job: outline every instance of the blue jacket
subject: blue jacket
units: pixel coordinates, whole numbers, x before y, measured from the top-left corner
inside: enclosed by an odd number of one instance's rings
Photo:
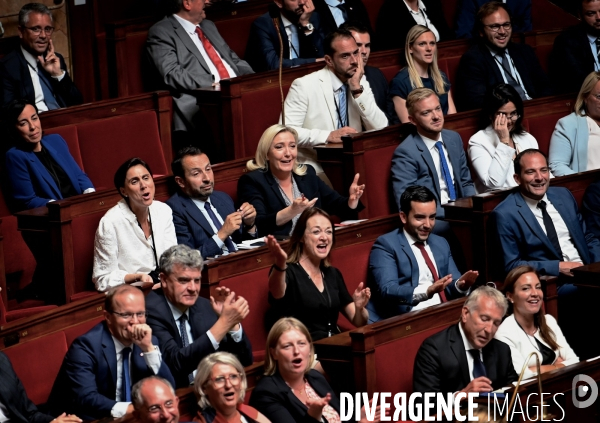
[[[394,196],[396,203],[400,209],[400,197],[407,187],[414,185],[425,186],[433,192],[437,201],[437,217],[444,218],[444,211],[440,202],[440,185],[435,166],[431,154],[421,136],[416,133],[407,137],[395,150],[392,160],[392,181]],[[454,182],[457,198],[468,197],[476,194],[468,166],[461,137],[458,133],[448,130],[442,130],[442,139],[445,145],[453,170]]]
[[[549,149],[549,166],[551,171],[554,176],[562,176],[587,171],[587,163],[589,130],[586,117],[577,114],[574,112],[558,120],[551,137]]]
[[[503,259],[504,270],[507,274],[511,269],[521,265],[530,265],[543,275],[559,276],[559,261],[560,257],[521,194],[517,191],[512,193],[494,209],[490,217],[492,229],[498,237],[496,241]],[[567,188],[559,187],[550,187],[547,192],[548,198],[564,220],[576,248],[584,264],[600,261],[600,242],[586,227],[573,196]]]
[[[461,0],[457,10],[456,26],[456,38],[470,38],[476,34],[475,21],[477,12],[481,6],[490,0]],[[506,5],[511,15],[511,19],[513,26],[513,32],[524,32],[532,30],[531,10],[532,4],[532,0],[507,0]]]
[[[13,147],[6,154],[6,168],[12,190],[12,194],[18,205],[19,209],[29,209],[44,206],[52,199],[59,200],[63,198],[59,188],[46,168],[34,152]],[[59,134],[51,134],[43,137],[41,141],[42,145],[68,176],[74,188],[79,195],[89,188],[93,188],[93,184],[88,177],[80,168],[73,158],[64,139]]]
[[[66,355],[49,397],[48,404],[52,415],[56,416],[64,412],[68,414],[75,414],[84,420],[97,420],[111,415],[111,410],[116,403],[117,359],[115,345],[106,323],[102,322],[74,341]],[[133,343],[131,355],[131,385],[155,373],[146,365],[140,348]],[[167,364],[163,361],[157,376],[165,378],[175,387],[175,383]],[[153,335],[153,344],[158,345],[157,339]]]
[[[403,229],[400,228],[379,237],[373,245],[369,259],[369,281],[372,292],[372,297],[367,306],[369,313],[369,321],[374,322],[411,311],[413,294],[419,282],[419,267],[410,245],[404,234]],[[451,273],[455,283],[461,275],[455,264],[447,240],[431,233],[427,242],[431,249],[438,272],[440,278]],[[457,298],[461,296],[454,283],[450,283],[445,290],[448,299]]]

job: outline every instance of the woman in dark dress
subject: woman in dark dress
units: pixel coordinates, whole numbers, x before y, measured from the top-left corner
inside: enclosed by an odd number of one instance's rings
[[[282,249],[273,236],[267,236],[267,245],[275,261],[269,279],[269,301],[273,308],[272,312],[276,317],[291,316],[296,318],[306,325],[313,339],[318,340],[340,332],[337,326],[337,320],[340,312],[357,327],[368,324],[368,313],[366,307],[371,294],[369,288],[363,288],[362,281],[351,297],[348,291],[340,271],[330,265],[329,257],[334,243],[334,227],[328,214],[321,209],[312,208],[303,212],[298,221],[290,240],[288,255]]]

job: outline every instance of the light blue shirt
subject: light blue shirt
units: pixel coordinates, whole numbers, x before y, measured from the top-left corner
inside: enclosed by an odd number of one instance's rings
[[[329,7],[337,26],[339,27],[341,25],[345,22],[344,19],[342,11],[337,7],[337,6],[341,4],[345,4],[343,0],[325,0],[325,1]]]
[[[587,34],[589,42],[590,42],[590,47],[593,54],[594,60],[594,65],[595,71],[600,71],[600,64],[598,60],[598,52],[596,42],[597,37]]]
[[[191,198],[192,200],[198,208],[210,225],[214,233],[212,238],[216,244],[222,251],[222,255],[226,255],[229,254],[229,250],[222,240],[217,235],[218,230],[214,224],[212,219],[209,215],[205,208],[205,201],[200,200]],[[210,206],[218,221],[223,225],[224,221],[217,210],[214,206],[209,200]]]

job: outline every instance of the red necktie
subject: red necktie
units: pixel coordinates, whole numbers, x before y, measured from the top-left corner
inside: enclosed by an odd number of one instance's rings
[[[416,242],[414,245],[420,250],[422,254],[427,266],[432,273],[434,282],[440,279],[436,269],[432,262],[430,257],[425,248],[424,243],[420,242]],[[438,292],[442,303],[447,301],[444,290]]]
[[[195,30],[199,37],[209,57],[215,66],[218,72],[221,79],[226,79],[231,78],[223,62],[216,51],[211,43],[206,37],[202,31],[200,27],[196,26]]]

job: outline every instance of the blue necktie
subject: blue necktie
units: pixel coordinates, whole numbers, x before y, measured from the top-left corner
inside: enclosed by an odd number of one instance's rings
[[[482,376],[487,376],[486,370],[484,365],[480,357],[480,351],[477,349],[470,349],[469,352],[473,358],[473,377],[474,379]]]
[[[291,35],[289,42],[290,44],[290,59],[294,59],[299,57],[299,49],[300,51],[299,41],[298,30],[296,26],[290,23],[289,27]]]
[[[43,70],[38,65],[38,75],[44,98],[44,101],[49,110],[52,110],[60,108],[60,106],[57,101],[53,94],[52,87],[50,82],[47,78]]]
[[[217,231],[221,229],[222,225],[219,221],[212,209],[210,204],[211,203],[207,201],[204,205],[205,209],[210,217],[213,223],[217,230]],[[225,241],[225,245],[227,246],[229,252],[231,253],[237,251],[235,246],[230,238],[231,237],[227,237]]]
[[[450,201],[456,201],[456,192],[445,156],[443,146],[441,141],[437,141],[435,145],[439,152],[440,158],[440,162],[442,169],[442,174],[447,186]]]
[[[342,15],[345,23],[348,19],[348,17],[347,10],[345,4],[340,4],[336,6],[342,13]]]
[[[131,402],[131,386],[129,366],[129,358],[131,351],[131,347],[127,347],[122,350],[122,383],[121,389],[122,387],[121,401],[126,402]]]
[[[182,347],[184,348],[188,346],[189,345],[189,341],[187,336],[186,323],[188,319],[187,315],[183,314],[178,320],[179,320],[180,328],[180,334],[182,342]],[[194,379],[193,373],[189,373],[191,374],[188,374],[188,378],[189,384],[192,384]]]
[[[338,119],[338,129],[347,126],[347,105],[346,90],[346,86],[344,83],[338,91],[338,110],[339,114]]]

